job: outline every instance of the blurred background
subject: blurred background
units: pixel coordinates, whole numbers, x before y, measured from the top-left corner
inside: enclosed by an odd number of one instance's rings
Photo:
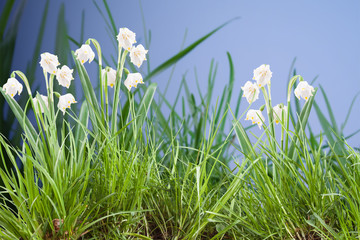
[[[197,47],[177,63],[174,73],[169,69],[151,79],[159,84],[159,91],[163,91],[172,75],[166,97],[169,102],[173,102],[183,75],[198,102],[196,77],[202,90],[206,91],[211,60],[214,59],[218,66],[213,103],[215,104],[229,78],[229,64],[226,52],[231,54],[235,69],[234,98],[231,107],[236,108],[236,98],[245,82],[252,79],[254,69],[264,63],[269,64],[273,73],[272,84],[273,105],[286,101],[286,91],[288,78],[294,71],[291,66],[295,58],[294,69],[310,83],[317,77],[313,87],[322,86],[326,93],[338,126],[344,122],[352,101],[360,89],[360,77],[358,73],[360,61],[360,32],[358,28],[360,21],[360,1],[349,1],[344,2],[324,0],[314,1],[211,1],[207,0],[159,1],[122,1],[108,0],[109,9],[113,15],[116,28],[126,27],[135,32],[139,43],[145,44],[145,33],[150,40],[148,61],[152,70],[184,48],[225,22],[236,17],[240,17],[227,25]],[[26,71],[32,68],[34,83],[40,93],[45,93],[42,70],[39,66],[40,53],[47,52],[60,54],[61,50],[69,48],[74,51],[78,48],[74,42],[86,41],[90,37],[98,40],[101,45],[104,56],[109,59],[117,54],[111,36],[115,39],[104,19],[107,11],[102,1],[79,0],[75,1],[57,0],[59,1],[15,1],[9,20],[19,23],[9,25],[1,32],[4,39],[17,29],[13,55],[9,69]],[[343,132],[345,137],[355,132],[360,128],[359,121],[360,116],[359,101],[356,99]],[[312,131],[316,134],[324,130],[319,121],[314,108],[309,119]],[[320,89],[315,99],[320,108],[329,119],[326,103]],[[88,64],[87,67],[94,82],[97,77],[97,64]],[[59,33],[67,33],[73,40],[64,45],[59,40]],[[360,133],[347,140],[352,146],[359,147]],[[81,84],[75,74],[75,92],[81,92]],[[70,59],[68,51],[58,60],[65,65],[64,59]],[[248,105],[244,100],[240,107],[240,112],[245,111]],[[6,81],[8,77],[3,73],[0,80],[1,87]],[[1,57],[10,48],[3,43]],[[2,0],[0,3],[1,13],[6,6],[7,1]],[[146,75],[148,67],[144,64],[139,71]],[[262,99],[252,105],[257,108],[264,104]],[[251,124],[243,120],[245,126]],[[6,108],[3,112],[6,121]],[[257,127],[251,130],[257,132]]]

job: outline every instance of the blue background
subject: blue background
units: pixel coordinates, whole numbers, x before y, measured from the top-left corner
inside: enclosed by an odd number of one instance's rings
[[[360,1],[354,1],[231,1],[187,0],[177,1],[143,0],[142,4],[147,28],[151,30],[152,39],[148,58],[153,69],[179,51],[186,31],[187,31],[186,46],[233,17],[239,16],[242,18],[231,23],[207,40],[178,63],[166,98],[172,103],[183,73],[187,72],[187,82],[196,94],[194,67],[196,68],[201,87],[206,89],[210,62],[213,57],[219,65],[215,96],[220,96],[224,85],[228,82],[229,68],[226,52],[230,52],[234,62],[235,70],[234,101],[229,105],[235,108],[236,95],[245,82],[252,79],[253,70],[264,63],[270,64],[273,73],[272,84],[273,105],[286,101],[286,83],[291,63],[296,56],[296,70],[310,83],[317,74],[319,77],[314,86],[322,85],[327,93],[339,126],[343,122],[352,99],[360,89],[360,28]],[[85,40],[91,37],[99,41],[103,49],[105,56],[116,55],[103,19],[92,2],[88,0],[64,1],[65,0],[51,1],[42,48],[42,52],[53,52],[54,48],[58,13],[61,3],[65,3],[66,19],[70,36],[78,40],[80,36],[81,11],[85,9]],[[27,62],[31,59],[38,32],[45,1],[39,0],[28,1],[21,21],[13,65],[15,70],[25,71]],[[108,0],[117,27],[127,27],[137,34],[138,43],[143,43],[144,34],[139,1],[122,1]],[[359,102],[357,100],[345,131],[345,136],[359,129]],[[158,83],[160,91],[164,89],[171,71],[166,71],[152,80]],[[310,120],[313,131],[318,134],[321,128],[313,109]],[[315,100],[326,113],[325,104],[319,90]],[[349,140],[350,145],[359,146],[360,134]],[[96,63],[86,66],[96,79]],[[42,71],[39,66],[37,73],[39,83],[43,81]],[[259,100],[252,105],[259,108],[264,102]],[[244,100],[240,110],[244,111],[248,105]],[[75,84],[80,87],[76,77]],[[142,67],[141,71],[146,72],[146,68]],[[1,85],[7,80],[1,79]],[[0,8],[5,4],[2,0]],[[250,124],[244,121],[244,125]]]

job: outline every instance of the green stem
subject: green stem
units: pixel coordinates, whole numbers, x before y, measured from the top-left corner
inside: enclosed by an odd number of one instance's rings
[[[105,93],[105,104],[106,118],[106,122],[109,123],[109,113],[108,108],[109,108],[108,104],[109,106],[108,95],[107,78],[107,74],[105,74],[105,80],[104,78],[105,84],[104,82],[105,89],[104,87]],[[107,68],[106,71],[107,73]]]
[[[102,72],[102,53],[100,45],[97,40],[93,39],[94,38],[89,38],[86,42],[86,44],[90,44],[90,41],[94,45],[97,51],[98,57],[99,74],[100,88],[101,106],[101,111],[103,123],[105,121],[104,104],[104,88]]]
[[[267,93],[267,92],[263,86],[261,89],[263,93],[266,107],[267,111],[267,113],[269,121],[269,125],[273,124],[272,123],[272,116],[270,114],[271,107],[269,97]],[[271,126],[269,126],[270,130],[270,135],[272,135],[273,136],[269,136],[267,133],[269,139],[269,143],[272,149],[275,150],[275,145],[274,147],[273,142],[274,136],[273,131]],[[273,139],[271,139],[272,137]]]
[[[269,104],[268,103],[269,108],[269,112],[268,110],[269,118],[269,124],[271,124],[270,126],[272,137],[273,144],[274,148],[275,151],[276,149],[276,144],[275,127],[275,123],[273,115],[272,99],[271,96],[271,84],[269,81],[268,88],[269,100],[268,98]]]
[[[115,85],[115,91],[113,100],[112,119],[111,126],[112,124],[112,134],[116,134],[115,133],[117,129],[116,125],[117,121],[117,115],[118,105],[120,97],[120,92],[121,82],[123,71],[123,69],[125,61],[128,51],[125,50],[123,54],[121,54],[121,46],[119,45],[118,65],[117,70]]]
[[[288,152],[288,145],[289,129],[289,125],[291,105],[290,106],[291,96],[291,91],[294,84],[299,77],[301,78],[301,76],[299,75],[295,75],[297,76],[292,77],[289,82],[287,96],[287,108],[286,125],[286,130],[287,132],[285,136],[285,152],[286,156]]]
[[[15,77],[15,74],[17,74],[23,81],[27,90],[29,97],[32,98],[32,95],[30,86],[28,80],[25,75],[25,74],[20,71],[14,71],[11,75],[11,77]]]
[[[53,106],[53,101],[51,87],[50,82],[49,84],[48,73],[44,70],[43,70],[46,86],[48,99],[48,103],[50,115],[50,122],[53,118],[53,110],[52,112]]]
[[[48,97],[49,105],[51,120],[55,119],[54,101],[53,94],[53,83],[54,75],[52,74],[50,75],[49,84],[49,93]]]
[[[284,151],[284,125],[283,127],[285,116],[284,117],[284,112],[282,109],[281,124],[281,150]]]

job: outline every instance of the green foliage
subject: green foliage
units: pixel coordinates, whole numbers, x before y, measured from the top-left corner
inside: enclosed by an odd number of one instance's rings
[[[149,79],[172,66],[174,70],[176,62],[225,25],[224,24],[188,46],[152,71],[149,63],[145,84],[130,92],[122,84],[132,66],[126,61],[127,51],[118,51],[116,82],[113,90],[108,90],[106,82],[101,73],[103,59],[100,44],[93,38],[85,42],[94,45],[97,51],[98,77],[96,82],[91,81],[85,66],[72,54],[85,97],[84,101],[77,100],[80,107],[79,114],[67,110],[64,116],[54,107],[58,93],[48,86],[49,109],[42,100],[38,103],[46,109],[42,114],[32,100],[31,83],[19,70],[12,73],[24,80],[29,96],[21,96],[27,101],[18,103],[0,88],[4,100],[8,103],[22,130],[22,143],[12,147],[4,136],[0,136],[0,155],[3,163],[7,157],[15,168],[7,167],[0,169],[0,179],[5,183],[0,192],[0,239],[194,239],[357,239],[360,224],[360,181],[359,177],[360,155],[340,138],[348,117],[342,126],[338,128],[324,89],[320,86],[329,112],[330,122],[315,103],[316,90],[304,105],[296,99],[292,100],[292,91],[296,81],[303,81],[302,76],[290,74],[287,91],[289,112],[277,126],[273,121],[270,85],[267,91],[263,87],[269,122],[263,123],[262,134],[252,141],[250,127],[243,127],[243,115],[239,111],[243,94],[236,95],[236,109],[230,109],[229,104],[234,96],[235,68],[231,55],[227,53],[229,68],[229,80],[214,107],[211,101],[218,96],[213,92],[218,64],[211,60],[208,78],[208,88],[204,91],[198,87],[193,93],[186,82],[188,75],[184,74],[174,102],[170,103],[166,98],[166,89],[162,94]],[[327,144],[322,133],[316,137],[309,128],[308,119],[313,105],[326,135]],[[109,31],[117,31],[109,6],[104,2]],[[69,48],[66,39],[59,38],[67,31],[65,27],[59,29],[58,50]],[[274,127],[281,128],[281,139],[276,138]],[[16,166],[17,159],[24,165],[23,171]],[[64,20],[64,12],[60,9],[59,22]],[[52,86],[53,76],[48,79],[46,74],[47,85]],[[27,116],[34,116],[36,121],[32,124]],[[166,107],[169,111],[169,116],[163,115]],[[196,101],[195,94],[199,95],[200,101]],[[66,61],[67,52],[61,57]],[[146,45],[150,44],[150,39],[146,39]]]
[[[15,46],[18,28],[19,23],[21,15],[25,5],[25,1],[21,1],[15,10],[15,0],[7,0],[3,9],[1,13],[0,20],[0,56],[2,60],[0,71],[0,75],[1,83],[4,84],[9,77],[11,69],[11,65],[14,53]],[[11,130],[14,124],[14,115],[10,113],[6,116],[1,113],[0,120],[0,125],[1,133],[9,139]],[[2,112],[5,112],[5,99],[0,97],[0,107]],[[4,166],[9,167],[11,163],[9,159],[4,161]],[[20,138],[19,134],[14,137],[14,143],[18,143]],[[10,18],[11,14],[15,14],[11,20]],[[0,167],[4,167],[3,166],[1,162]]]
[[[0,22],[0,56],[2,60],[2,66],[0,69],[0,78],[3,85],[9,77],[15,48],[19,24],[26,2],[22,0],[17,4],[12,0],[7,0],[4,8],[1,13]],[[21,132],[13,130],[18,128],[18,123],[15,119],[15,115],[11,111],[7,111],[7,105],[4,98],[0,98],[0,108],[2,109],[2,113],[0,117],[0,131],[4,137],[10,140],[13,145],[19,145],[21,141]],[[30,85],[35,85],[36,73],[40,51],[45,32],[46,20],[48,18],[48,14],[50,1],[46,1],[44,8],[33,54],[33,58],[27,63],[26,74]],[[70,56],[69,51],[70,53],[69,41],[67,37],[67,26],[65,20],[65,14],[64,5],[62,5],[59,11],[57,31],[56,35],[55,52],[58,55],[61,62],[67,63]],[[27,98],[21,95],[18,101],[21,105],[26,104]],[[8,159],[3,162],[9,168],[11,165],[11,161]],[[72,86],[70,90],[75,96],[75,88]],[[60,91],[60,87],[56,87],[55,91]],[[83,32],[83,28],[82,26],[81,32]],[[0,167],[3,167],[1,162]],[[66,51],[68,55],[64,54]],[[6,115],[3,113],[8,112]],[[12,138],[9,137],[13,134]],[[61,124],[59,121],[57,124]]]

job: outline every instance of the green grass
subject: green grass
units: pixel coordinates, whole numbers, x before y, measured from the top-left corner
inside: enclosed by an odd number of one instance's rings
[[[16,45],[16,40],[18,36],[18,32],[20,20],[25,7],[26,1],[22,0],[17,3],[13,0],[6,0],[5,6],[1,13],[0,20],[0,56],[2,60],[2,64],[0,70],[0,78],[3,85],[9,77],[13,68],[17,68],[19,66],[12,66],[14,52]],[[26,74],[30,84],[33,85],[33,91],[37,90],[39,86],[35,86],[36,73],[37,69],[41,46],[44,38],[46,24],[48,16],[48,12],[50,1],[46,1],[41,19],[41,23],[38,27],[38,33],[36,37],[36,45],[32,47],[34,48],[32,57],[26,66]],[[62,3],[58,16],[55,49],[55,54],[57,54],[62,63],[68,63],[71,56],[68,36],[67,35],[67,25],[65,19],[65,13],[64,6]],[[0,98],[0,106],[2,113],[0,116],[0,132],[14,145],[19,145],[21,141],[21,131],[15,131],[18,127],[18,123],[15,119],[15,117],[9,110],[4,98]],[[0,169],[4,163],[7,168],[12,166],[10,159],[5,155],[5,159],[0,165]],[[27,98],[23,96],[20,96],[19,103],[23,105],[27,102]],[[75,95],[75,89],[73,84],[69,90]],[[83,24],[80,30],[82,36],[84,29]],[[61,88],[56,88],[57,92],[61,92]],[[8,115],[4,113],[8,111]],[[57,123],[61,125],[60,121]],[[0,185],[2,185],[1,180],[0,181]]]
[[[19,103],[1,91],[3,99],[8,103],[22,130],[22,144],[12,145],[2,134],[0,138],[0,155],[3,162],[8,158],[14,167],[0,168],[0,178],[5,184],[0,190],[0,238],[8,240],[19,239],[355,239],[359,238],[360,216],[360,154],[347,144],[343,133],[348,117],[340,128],[337,124],[324,90],[319,86],[326,102],[330,121],[316,104],[317,92],[305,103],[300,102],[293,96],[292,85],[302,79],[292,68],[289,77],[288,97],[290,109],[287,122],[276,125],[270,120],[264,123],[261,137],[250,138],[252,125],[244,128],[244,113],[239,112],[240,106],[246,104],[242,99],[242,93],[232,92],[236,74],[231,55],[227,52],[229,69],[229,80],[215,106],[212,103],[218,65],[212,60],[210,64],[207,90],[190,91],[184,74],[174,102],[170,103],[151,80],[167,68],[175,68],[175,63],[224,26],[225,24],[206,34],[154,69],[147,65],[148,73],[144,76],[145,84],[130,92],[121,84],[128,74],[122,69],[134,69],[126,58],[126,53],[119,53],[117,81],[113,91],[102,88],[102,76],[88,76],[85,66],[74,57],[75,66],[81,82],[85,97],[83,101],[78,100],[79,113],[68,110],[64,116],[52,106],[43,113],[35,112],[33,104],[23,92],[22,97],[28,101]],[[322,125],[324,133],[314,134],[307,121],[313,105]],[[100,44],[89,38],[88,43],[97,50],[97,63],[102,70],[108,62],[101,53]],[[108,6],[104,0],[110,31],[117,31]],[[280,141],[274,136],[274,127],[281,128],[284,136]],[[24,74],[16,70],[12,74],[30,86]],[[236,100],[236,109],[231,109],[227,103]],[[23,170],[17,167],[16,160],[23,162]],[[31,123],[28,118],[32,114],[37,121]],[[271,101],[267,99],[270,115],[272,110]],[[145,38],[145,46],[149,46],[150,40]],[[167,116],[163,114],[165,108],[170,111]],[[196,93],[201,101],[194,101]],[[126,100],[120,105],[119,97]],[[48,89],[49,97],[54,89]]]

